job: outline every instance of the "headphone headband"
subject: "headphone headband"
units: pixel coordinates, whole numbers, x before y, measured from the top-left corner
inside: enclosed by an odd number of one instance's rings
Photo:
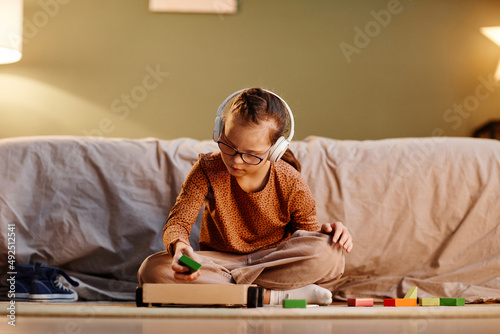
[[[278,98],[283,104],[288,113],[290,120],[290,130],[289,134],[287,138],[281,137],[275,142],[270,150],[269,156],[269,160],[274,162],[278,161],[285,152],[294,135],[294,118],[291,110],[286,101],[276,94],[266,89],[261,89],[264,91]],[[217,116],[215,122],[213,134],[213,140],[217,141],[222,133],[223,127],[222,117],[223,111],[226,105],[230,100],[244,91],[245,91],[249,88],[239,90],[233,93],[226,98],[219,107],[217,112]]]
[[[275,93],[271,91],[265,89],[261,89],[264,91],[278,98],[284,105],[289,115],[290,119],[290,132],[287,138],[287,140],[289,143],[292,139],[294,135],[294,118],[291,110],[285,100]],[[222,117],[222,114],[224,109],[226,105],[230,100],[244,91],[248,90],[248,88],[244,89],[242,89],[235,92],[228,96],[222,103],[219,107],[217,113],[217,117]],[[214,138],[215,142],[218,138]]]

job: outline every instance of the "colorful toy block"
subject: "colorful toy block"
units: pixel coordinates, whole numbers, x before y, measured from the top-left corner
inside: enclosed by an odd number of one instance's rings
[[[384,307],[410,307],[417,306],[417,299],[411,299],[398,298],[394,299],[385,299],[384,302]]]
[[[464,306],[465,304],[465,298],[440,298],[440,305],[443,306]]]
[[[374,302],[373,298],[351,298],[347,300],[347,305],[353,307],[370,307],[374,306]]]
[[[307,301],[304,299],[284,299],[283,302],[283,308],[306,308],[307,306]]]
[[[202,265],[189,257],[189,256],[186,255],[184,253],[179,259],[179,261],[182,265],[187,266],[190,270],[190,272],[194,272],[200,269]]]
[[[415,286],[414,286],[410,288],[404,297],[406,299],[417,299],[417,294],[418,288]]]
[[[434,298],[420,298],[419,301],[419,305],[424,306],[440,306],[440,298],[436,298],[438,297]]]

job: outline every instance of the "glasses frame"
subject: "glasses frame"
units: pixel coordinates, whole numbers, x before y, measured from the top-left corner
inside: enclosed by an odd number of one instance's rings
[[[230,156],[234,156],[238,154],[239,154],[242,160],[246,163],[250,165],[259,165],[266,157],[266,156],[269,152],[273,146],[272,146],[266,151],[262,157],[254,154],[242,152],[238,151],[237,149],[230,145],[224,142],[219,140],[220,141],[217,141],[218,146],[222,153]],[[246,161],[244,156],[249,156],[260,159],[259,160],[259,162],[254,164]],[[225,152],[221,149],[221,144],[226,146],[230,148],[236,152],[234,154],[230,154]]]

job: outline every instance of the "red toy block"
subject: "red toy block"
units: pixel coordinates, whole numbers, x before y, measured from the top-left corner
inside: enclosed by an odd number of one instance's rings
[[[374,303],[373,298],[350,298],[349,300],[348,298],[347,304],[348,306],[359,307],[370,307],[374,306]]]
[[[415,299],[395,298],[397,299],[385,299],[384,302],[384,307],[410,307],[417,306],[417,299],[416,299]]]

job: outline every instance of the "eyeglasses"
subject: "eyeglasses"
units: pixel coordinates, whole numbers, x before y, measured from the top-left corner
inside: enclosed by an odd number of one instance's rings
[[[258,156],[253,154],[240,152],[238,151],[233,147],[221,141],[217,141],[219,148],[221,152],[230,156],[234,156],[237,154],[239,154],[244,162],[251,165],[257,165],[261,163],[264,159],[265,157],[272,147],[272,146],[266,151],[263,157]]]

